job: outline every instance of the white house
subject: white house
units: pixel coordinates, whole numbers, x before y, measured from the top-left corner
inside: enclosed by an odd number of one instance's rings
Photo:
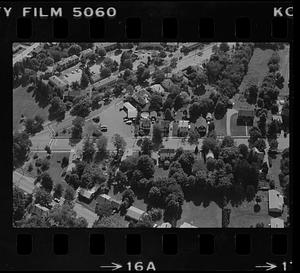
[[[271,228],[284,228],[284,220],[280,218],[271,218],[270,223]]]
[[[125,102],[123,106],[128,118],[133,118],[134,120],[137,116],[137,110],[131,103],[127,102]]]
[[[269,190],[268,194],[269,200],[269,213],[280,213],[280,215],[283,211],[284,199],[282,195],[276,190],[272,189],[273,190]]]

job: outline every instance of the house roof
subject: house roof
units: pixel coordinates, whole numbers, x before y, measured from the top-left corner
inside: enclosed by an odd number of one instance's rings
[[[214,155],[212,151],[210,149],[206,155],[206,159],[210,158],[214,158]]]
[[[270,222],[271,228],[284,228],[284,220],[279,218],[271,218]]]
[[[58,77],[54,75],[50,77],[49,78],[49,82],[50,82],[57,87],[63,88],[67,86],[68,86],[68,85],[67,81]]]
[[[128,102],[126,102],[122,105],[129,111],[137,111],[135,107],[130,103]]]
[[[79,60],[79,57],[77,55],[74,55],[70,56],[66,58],[64,58],[58,62],[57,61],[57,65],[62,66],[70,62]]]
[[[277,190],[272,189],[271,191],[270,189],[268,193],[269,197],[269,210],[271,210],[282,211],[283,209],[284,202],[283,197]]]
[[[133,206],[130,206],[127,211],[126,216],[130,217],[131,218],[138,221],[140,218],[144,213],[144,211],[137,208]]]
[[[189,121],[185,120],[180,120],[178,123],[178,126],[179,128],[186,127],[184,128],[189,127]]]
[[[169,90],[174,84],[172,80],[170,79],[164,79],[161,84],[161,85],[165,90]]]
[[[196,226],[194,226],[186,222],[185,222],[179,227],[182,228],[196,228]]]
[[[239,117],[240,116],[247,117],[254,117],[254,110],[250,109],[240,109],[238,112]]]
[[[169,222],[165,222],[165,223],[160,224],[162,225],[157,226],[157,228],[171,228],[172,226]]]
[[[206,119],[201,116],[196,120],[195,127],[199,128],[200,127],[205,127],[206,129],[207,125]]]
[[[151,90],[154,92],[163,93],[164,92],[164,88],[160,85],[162,84],[155,84],[151,86]]]

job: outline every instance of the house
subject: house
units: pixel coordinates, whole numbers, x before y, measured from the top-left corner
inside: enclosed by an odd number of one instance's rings
[[[118,48],[118,44],[116,43],[97,43],[97,47],[101,47],[99,48],[103,47],[106,51],[110,51],[114,50]]]
[[[148,118],[144,119],[146,118],[141,118],[140,121],[140,129],[144,131],[144,133],[148,133],[150,132],[151,124],[151,120]]]
[[[209,157],[210,158],[214,159],[214,155],[212,151],[210,149],[206,155],[206,159],[207,161]]]
[[[284,228],[284,220],[279,218],[271,218],[270,223],[270,227],[273,228]]]
[[[255,115],[254,106],[246,103],[240,103],[239,105],[237,121],[237,124],[244,124],[251,125],[253,124],[253,120]]]
[[[187,136],[189,131],[190,127],[189,121],[185,120],[181,120],[179,121],[178,122],[178,127],[177,136],[182,137],[183,137]]]
[[[135,119],[137,116],[137,110],[131,103],[127,102],[125,102],[123,106],[124,111],[127,113],[127,117],[131,119]]]
[[[160,225],[156,227],[158,228],[171,228],[172,226],[169,222],[165,222]]]
[[[82,59],[86,59],[90,57],[93,52],[94,52],[93,49],[89,48],[86,49],[82,51],[81,52],[80,57],[81,61]]]
[[[45,207],[40,205],[41,204],[34,204],[34,206],[32,206],[31,214],[34,214],[41,217],[46,217],[48,215],[49,209]]]
[[[145,212],[144,211],[137,208],[133,206],[130,206],[128,209],[126,214],[125,217],[126,218],[129,220],[133,220],[137,222]]]
[[[91,74],[90,79],[92,84],[97,82],[101,80],[101,76],[100,73],[94,73],[96,74]]]
[[[162,88],[163,87],[165,91],[169,92],[171,88],[172,88],[174,84],[172,80],[170,79],[164,79],[161,84]]]
[[[65,58],[61,59],[60,61],[56,63],[56,70],[61,71],[62,71],[72,66],[75,66],[79,61],[79,57],[76,55],[72,55],[72,56]]]
[[[100,188],[100,185],[98,184],[96,184],[93,188],[89,189],[80,188],[78,192],[78,197],[79,201],[82,201],[86,203],[90,203],[95,196],[98,192]]]
[[[49,78],[48,84],[51,88],[55,89],[56,88],[62,91],[63,92],[67,92],[69,88],[69,85],[67,81],[58,77],[54,75]]]
[[[160,94],[164,94],[164,90],[165,91],[161,84],[155,84],[150,87],[152,92],[158,93]]]
[[[105,87],[109,87],[117,83],[120,79],[118,77],[114,77],[113,76],[106,78],[96,82],[93,84],[93,88],[95,91],[99,91],[101,89]]]
[[[284,200],[283,196],[276,190],[272,189],[268,191],[269,205],[269,213],[277,213],[281,214],[283,212]]]
[[[171,160],[174,156],[176,154],[176,150],[175,149],[161,148],[159,151],[159,160],[162,162],[166,160]]]
[[[203,47],[203,43],[186,43],[181,47],[180,52],[182,52],[187,53],[194,50],[198,48],[202,48]]]
[[[186,222],[184,222],[181,226],[180,224],[180,228],[196,228],[196,226],[194,226]]]
[[[132,95],[133,100],[139,105],[142,107],[144,107],[148,102],[149,104],[149,93],[145,90],[141,89],[143,90],[140,90],[136,92]]]
[[[201,115],[196,121],[196,123],[194,125],[195,129],[196,129],[200,136],[200,137],[204,137],[206,135],[207,129],[207,124],[206,119],[204,119]]]

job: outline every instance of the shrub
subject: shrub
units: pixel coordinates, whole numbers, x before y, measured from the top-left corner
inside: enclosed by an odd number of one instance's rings
[[[224,228],[228,227],[228,226],[230,222],[230,217],[231,209],[225,208],[223,209],[222,210],[222,228]]]
[[[35,162],[35,166],[38,167],[40,167],[42,164],[42,159],[41,158],[37,158]]]

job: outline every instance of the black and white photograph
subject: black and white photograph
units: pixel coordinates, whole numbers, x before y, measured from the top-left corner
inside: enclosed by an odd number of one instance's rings
[[[290,44],[281,42],[265,43],[223,42],[155,42],[76,42],[16,42],[12,44],[12,62],[13,84],[13,125],[12,224],[14,228],[283,228],[289,227],[289,110]]]

